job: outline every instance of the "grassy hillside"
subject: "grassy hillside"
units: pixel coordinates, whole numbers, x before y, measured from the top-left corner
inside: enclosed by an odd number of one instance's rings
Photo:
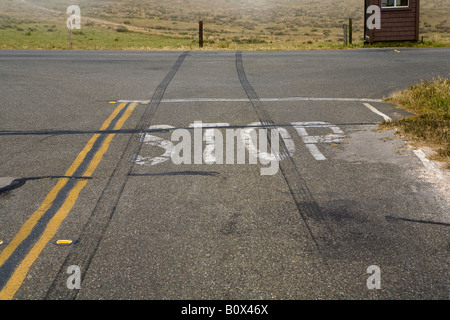
[[[64,13],[68,5],[75,4],[80,5],[82,16],[82,29],[73,35],[73,48],[92,49],[192,49],[197,48],[198,21],[203,19],[205,27],[205,47],[215,49],[261,49],[266,50],[328,48],[341,48],[343,43],[342,26],[349,18],[353,18],[354,38],[355,46],[362,46],[363,28],[363,0],[345,0],[341,1],[329,0],[0,0],[0,48],[55,48],[63,49],[68,47],[68,33],[65,23],[68,15]],[[421,35],[429,42],[425,45],[450,45],[450,23],[447,21],[450,13],[450,0],[423,0],[421,8]]]

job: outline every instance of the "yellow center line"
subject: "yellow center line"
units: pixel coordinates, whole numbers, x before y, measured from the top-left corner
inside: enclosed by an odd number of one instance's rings
[[[11,300],[22,284],[31,266],[49,241],[53,238],[61,224],[73,207],[81,191],[87,183],[87,180],[80,180],[70,192],[67,198],[48,224],[40,238],[19,265],[5,286],[0,292],[0,300]],[[115,134],[109,134],[96,154],[90,163],[83,176],[90,177],[100,162],[104,154],[107,150]],[[138,104],[132,102],[122,116],[115,125],[114,130],[119,130],[130,116]],[[105,130],[114,118],[126,104],[121,104],[110,118],[106,121],[101,130]],[[70,176],[82,162],[82,158],[78,156],[66,175]],[[80,154],[86,155],[88,150],[88,145],[92,146],[97,138],[95,134],[84,150]],[[57,192],[51,191],[52,196],[47,196],[49,204],[45,204],[49,207],[55,198]],[[36,224],[38,219],[33,215],[31,220]],[[30,221],[30,225],[26,228],[25,232],[30,233],[29,227],[32,225]],[[36,215],[42,216],[43,213],[40,212]],[[21,238],[26,239],[22,234]]]
[[[59,180],[55,187],[48,193],[45,199],[37,210],[33,214],[23,225],[15,237],[0,254],[0,265],[4,264],[4,263],[18,247],[23,240],[27,238],[41,217],[51,206],[61,189],[66,185],[68,178],[64,178]],[[66,173],[65,176],[72,176],[83,161],[85,157],[92,147],[100,135],[96,133],[89,141],[83,150],[79,154]],[[105,121],[100,130],[106,130],[113,120],[127,104],[122,102],[116,109],[109,118]]]

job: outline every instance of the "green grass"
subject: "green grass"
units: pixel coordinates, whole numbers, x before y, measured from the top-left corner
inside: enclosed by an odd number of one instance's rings
[[[435,79],[427,82],[423,81],[419,84],[400,92],[395,93],[385,101],[396,104],[400,107],[417,115],[394,121],[383,125],[387,127],[396,127],[400,129],[403,134],[413,139],[419,143],[423,143],[437,150],[436,159],[447,162],[448,169],[450,166],[450,114],[449,110],[450,102],[450,77]]]
[[[84,27],[80,30],[74,30],[72,36],[72,45],[73,49],[104,50],[112,49],[121,50],[128,50],[132,49],[137,50],[156,49],[173,49],[187,47],[191,46],[193,43],[191,38],[174,37],[133,32],[122,29],[114,28]],[[8,48],[13,49],[69,49],[69,33],[67,28],[63,25],[35,23],[18,23],[5,27],[0,27],[0,48],[4,49]]]

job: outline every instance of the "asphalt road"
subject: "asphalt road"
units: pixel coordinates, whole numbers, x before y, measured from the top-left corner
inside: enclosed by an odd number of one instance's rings
[[[429,166],[391,131],[376,131],[378,122],[408,114],[380,100],[410,85],[450,72],[450,48],[428,49],[378,49],[338,51],[268,52],[214,52],[0,51],[0,181],[10,188],[0,194],[0,299],[282,299],[449,299],[449,215],[448,178]],[[274,133],[281,133],[279,160],[250,143],[243,163],[238,164],[238,148],[228,148],[232,141],[238,145],[241,132],[256,133],[260,140],[270,135],[269,146],[276,145]],[[192,147],[182,151],[192,163],[175,164],[170,154],[181,140],[174,140],[174,133],[190,134]],[[211,134],[224,139],[223,165],[218,143],[211,153]],[[261,173],[272,164],[276,170],[272,176]],[[237,133],[237,139],[226,140],[228,132]],[[250,162],[252,149],[257,161]]]

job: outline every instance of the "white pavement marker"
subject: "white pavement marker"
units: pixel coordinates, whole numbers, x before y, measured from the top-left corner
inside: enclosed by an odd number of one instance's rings
[[[392,120],[393,119],[378,110],[374,107],[368,103],[362,103],[373,112],[381,116],[387,122],[391,122]]]

